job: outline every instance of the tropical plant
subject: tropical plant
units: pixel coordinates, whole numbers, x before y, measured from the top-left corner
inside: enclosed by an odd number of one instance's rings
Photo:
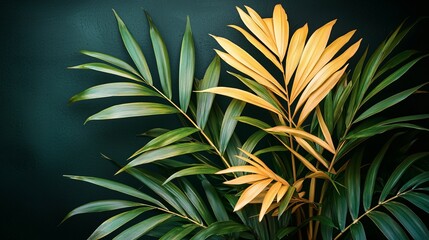
[[[101,223],[88,239],[97,239],[114,234],[116,239],[135,239],[146,236],[162,239],[297,239],[361,239],[381,233],[389,239],[426,239],[429,235],[427,225],[420,219],[429,213],[429,169],[424,165],[429,159],[429,153],[414,147],[428,130],[423,124],[429,117],[429,113],[404,114],[389,111],[416,93],[423,93],[426,82],[410,86],[397,83],[406,79],[406,74],[417,62],[428,56],[413,50],[398,51],[397,47],[414,25],[404,22],[370,54],[368,47],[352,69],[347,62],[358,52],[361,40],[351,42],[355,29],[333,40],[328,40],[336,20],[329,22],[310,34],[306,24],[292,32],[284,8],[279,4],[274,8],[272,17],[264,18],[250,7],[236,9],[247,30],[237,25],[231,25],[256,49],[246,50],[226,38],[212,36],[225,51],[217,50],[202,79],[195,77],[195,50],[189,17],[182,40],[177,81],[173,81],[167,46],[148,13],[149,32],[159,79],[153,79],[143,51],[118,14],[114,11],[123,43],[134,64],[103,53],[82,50],[85,55],[103,61],[75,66],[71,69],[88,69],[115,75],[127,80],[94,86],[72,97],[71,102],[109,97],[128,96],[137,97],[138,101],[111,106],[89,117],[87,121],[174,114],[181,125],[176,128],[155,128],[143,133],[151,140],[131,155],[125,164],[102,155],[118,167],[117,174],[127,174],[137,179],[140,184],[134,187],[118,181],[95,177],[65,175],[72,179],[86,182],[124,194],[124,199],[103,200],[87,203],[71,211],[64,220],[78,214],[111,211],[116,214]],[[221,59],[233,69],[228,73],[240,81],[242,87],[219,87]],[[230,99],[225,106],[216,95],[222,95]],[[246,125],[246,132],[238,130],[237,125]]]

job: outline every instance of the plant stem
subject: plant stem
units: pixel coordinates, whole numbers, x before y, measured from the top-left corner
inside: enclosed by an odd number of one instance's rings
[[[166,100],[184,116],[194,127],[198,129],[201,134],[205,139],[210,146],[214,149],[216,153],[221,159],[224,163],[227,168],[232,167],[224,157],[220,151],[212,141],[198,125],[179,107],[170,99],[166,96],[158,89],[154,86],[149,84],[152,88]]]
[[[379,207],[407,193],[412,191],[412,189],[407,191],[406,191],[398,194],[382,202],[380,202],[375,206],[367,211],[356,219],[350,224],[333,239],[335,240],[339,239],[340,236],[344,233],[354,224],[360,221],[360,219],[367,215],[371,212],[378,208]]]

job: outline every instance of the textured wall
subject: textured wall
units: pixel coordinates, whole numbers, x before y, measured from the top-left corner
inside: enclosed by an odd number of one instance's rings
[[[102,0],[80,1],[2,1],[0,20],[0,98],[1,134],[0,155],[1,159],[0,178],[1,239],[85,239],[101,220],[95,216],[82,216],[57,226],[68,211],[85,202],[109,197],[114,198],[114,194],[85,184],[65,179],[62,174],[91,175],[110,178],[115,170],[100,158],[100,152],[122,161],[143,143],[135,135],[151,127],[159,127],[162,122],[169,123],[167,119],[141,118],[83,124],[85,118],[118,100],[104,100],[68,105],[68,97],[90,86],[115,80],[111,76],[85,71],[68,70],[67,67],[91,60],[80,54],[78,50],[85,49],[99,51],[124,58],[125,54],[111,8],[115,9],[143,46],[150,44],[143,9],[148,11],[164,37],[169,50],[173,75],[177,74],[178,53],[187,14],[191,19],[197,50],[197,77],[202,77],[204,69],[214,55],[215,41],[209,37],[209,33],[237,39],[240,35],[225,26],[229,24],[241,24],[234,6],[249,5],[264,16],[270,15],[274,5],[281,1],[287,12],[291,26],[294,30],[308,21],[311,32],[327,21],[338,18],[333,34],[337,36],[355,28],[358,30],[354,39],[364,37],[363,46],[368,45],[372,49],[407,16],[414,18],[428,13],[421,2],[406,1],[394,4],[386,0],[378,1],[306,0],[294,1],[190,0],[162,0],[126,1]],[[422,36],[428,29],[427,20],[413,31],[410,38],[404,42],[406,46],[428,51],[428,37]],[[227,84],[231,78],[224,74],[220,84]],[[151,55],[150,49],[143,47],[149,59]],[[426,77],[417,71],[415,77]],[[423,73],[422,63],[416,67]],[[154,67],[154,60],[148,60],[150,65]]]

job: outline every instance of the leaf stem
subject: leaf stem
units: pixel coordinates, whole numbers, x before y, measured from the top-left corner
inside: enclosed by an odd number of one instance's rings
[[[336,240],[344,233],[353,225],[360,221],[360,219],[364,217],[379,207],[399,197],[412,191],[414,190],[412,189],[409,190],[401,193],[400,193],[382,202],[380,202],[375,206],[364,213],[356,219],[350,224],[333,239]]]

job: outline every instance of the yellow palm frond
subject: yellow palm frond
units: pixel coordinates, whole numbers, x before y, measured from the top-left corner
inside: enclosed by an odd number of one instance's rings
[[[291,78],[297,67],[303,51],[308,32],[308,26],[306,23],[304,26],[295,31],[291,38],[289,47],[287,51],[286,61],[285,80],[285,86],[287,86],[288,85]]]
[[[273,14],[273,27],[276,46],[277,46],[278,54],[280,61],[283,61],[286,51],[288,43],[289,37],[289,24],[287,20],[287,16],[285,11],[281,5],[277,4],[274,9]]]

